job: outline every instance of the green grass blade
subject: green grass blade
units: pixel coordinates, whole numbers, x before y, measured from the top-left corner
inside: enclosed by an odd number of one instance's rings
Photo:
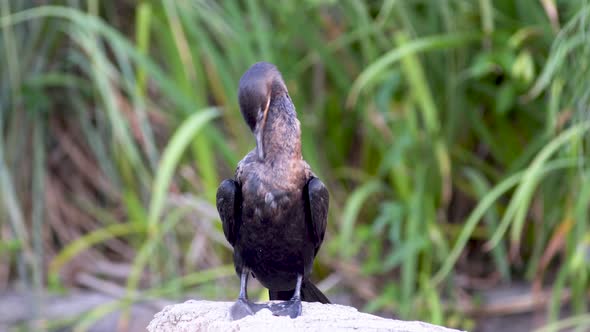
[[[448,275],[474,230],[476,226],[494,202],[510,189],[518,184],[525,175],[524,171],[512,175],[501,182],[482,198],[474,210],[469,216],[450,254],[436,274],[432,277],[432,282],[439,285]],[[566,159],[551,161],[544,165],[542,169],[543,174],[554,170],[571,167],[575,167],[577,160]],[[503,227],[499,224],[496,234]]]
[[[193,140],[205,126],[209,122],[220,114],[215,108],[210,108],[193,114],[182,123],[170,140],[163,153],[153,185],[153,191],[150,203],[148,217],[148,224],[151,231],[155,231],[156,226],[164,208],[166,195],[172,179],[173,173],[180,160],[182,154]]]
[[[478,40],[481,35],[477,33],[465,33],[461,34],[434,36],[424,37],[405,44],[403,48],[396,48],[384,54],[364,69],[354,82],[347,100],[346,104],[350,107],[355,104],[361,91],[369,85],[381,73],[388,67],[406,56],[422,52],[436,50],[443,50],[458,47]]]
[[[590,130],[590,122],[582,122],[573,126],[562,133],[546,145],[539,153],[524,173],[519,186],[513,197],[501,222],[497,230],[492,236],[487,244],[488,248],[495,247],[510,225],[512,225],[511,234],[511,240],[514,246],[519,244],[525,218],[534,190],[541,180],[543,166],[547,163],[549,158],[560,148],[574,139],[584,134]]]
[[[343,250],[342,254],[346,257],[350,257],[353,253],[350,244],[353,240],[354,228],[355,222],[364,203],[369,197],[371,195],[383,189],[380,183],[376,181],[371,181],[364,184],[353,192],[348,199],[345,205],[345,209],[342,214],[342,220],[340,228],[340,246]]]

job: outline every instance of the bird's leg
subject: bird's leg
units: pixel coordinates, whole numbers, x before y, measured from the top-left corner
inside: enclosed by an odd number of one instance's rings
[[[254,303],[248,300],[247,293],[247,284],[250,271],[245,267],[241,271],[240,286],[240,293],[237,301],[232,306],[230,309],[230,316],[232,320],[238,320],[245,317],[249,315],[253,315],[260,310],[269,307],[265,304],[260,304]]]
[[[299,316],[302,311],[301,296],[301,288],[303,276],[298,274],[295,290],[293,295],[290,300],[278,303],[271,304],[270,309],[274,316],[290,316],[291,318],[295,318]]]

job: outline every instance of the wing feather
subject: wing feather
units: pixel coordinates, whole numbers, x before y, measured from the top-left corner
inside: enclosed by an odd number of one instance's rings
[[[228,179],[225,179],[220,185],[217,191],[216,200],[217,209],[222,222],[224,234],[229,243],[234,246],[240,223],[241,214],[240,213],[242,202],[241,193],[241,189],[236,181]]]
[[[307,182],[306,208],[309,222],[311,223],[312,239],[314,243],[316,255],[323,241],[327,224],[328,211],[329,207],[329,193],[323,182],[317,178],[313,177]]]

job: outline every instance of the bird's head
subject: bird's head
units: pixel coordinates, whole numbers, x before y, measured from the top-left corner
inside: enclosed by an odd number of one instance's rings
[[[257,153],[259,159],[264,160],[263,136],[270,105],[272,99],[288,93],[286,86],[278,69],[273,64],[265,62],[258,62],[253,65],[244,73],[239,82],[238,98],[241,112],[246,122],[256,137]]]

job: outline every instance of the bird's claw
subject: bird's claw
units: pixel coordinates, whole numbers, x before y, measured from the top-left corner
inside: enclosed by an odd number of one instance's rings
[[[266,308],[269,309],[269,306],[266,304],[259,304],[251,302],[246,299],[238,299],[232,306],[230,309],[230,318],[233,320],[238,320],[250,315],[253,315],[259,311]]]
[[[301,315],[302,309],[301,299],[290,299],[292,300],[276,303],[271,304],[269,308],[273,315],[278,316],[288,316],[292,318],[295,318]]]

